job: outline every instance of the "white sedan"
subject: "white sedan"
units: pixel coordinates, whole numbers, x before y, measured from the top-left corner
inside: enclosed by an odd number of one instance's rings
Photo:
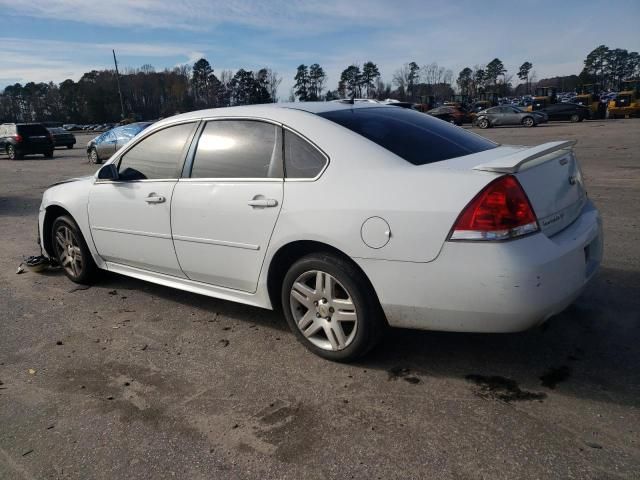
[[[587,196],[571,141],[558,141],[534,147],[502,146],[422,113],[393,106],[326,102],[247,106],[190,112],[157,122],[121,149],[93,176],[70,180],[49,188],[44,194],[38,222],[45,254],[61,265],[72,282],[88,283],[102,269],[192,292],[270,309],[281,307],[292,330],[307,348],[328,359],[346,361],[361,356],[377,343],[387,326],[466,332],[516,332],[540,324],[572,304],[595,273],[602,257],[601,216]]]

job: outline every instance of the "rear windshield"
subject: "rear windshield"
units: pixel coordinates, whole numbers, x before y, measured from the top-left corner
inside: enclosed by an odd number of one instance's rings
[[[19,133],[23,135],[33,135],[37,136],[42,135],[48,135],[48,132],[44,126],[37,124],[31,125],[18,125],[17,128]]]
[[[361,108],[324,112],[319,115],[361,135],[415,165],[423,165],[479,152],[498,147],[496,144],[477,135],[426,114],[411,110],[389,107]]]

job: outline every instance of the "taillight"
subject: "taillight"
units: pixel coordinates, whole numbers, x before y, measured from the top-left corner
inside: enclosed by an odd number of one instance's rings
[[[449,240],[503,240],[522,236],[539,230],[535,214],[527,196],[517,179],[511,175],[505,175],[495,180],[485,187],[463,210],[456,221],[449,236]]]
[[[23,137],[19,134],[17,134],[13,136],[14,140],[18,143],[21,143],[23,141]]]

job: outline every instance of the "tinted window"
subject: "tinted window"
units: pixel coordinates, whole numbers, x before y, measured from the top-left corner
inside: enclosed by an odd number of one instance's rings
[[[48,135],[48,132],[44,126],[37,124],[30,124],[26,125],[19,125],[18,130],[21,135],[34,136],[40,136],[44,135],[44,136]]]
[[[487,109],[487,113],[493,114],[500,113],[500,108],[498,107],[495,107]]]
[[[391,107],[373,107],[333,111],[320,114],[321,116],[337,123],[359,134],[415,165],[421,165],[431,163],[495,148],[497,144],[465,130],[419,112],[407,109],[399,109]]]
[[[183,162],[187,142],[196,123],[188,123],[165,128],[147,137],[135,145],[122,156],[119,167],[119,175],[122,180],[165,179],[177,178]]]
[[[318,151],[314,146],[294,133],[284,130],[285,156],[285,173],[287,178],[314,178],[322,171],[327,161],[323,154]]]
[[[207,122],[198,143],[191,174],[191,178],[282,178],[282,168],[281,143],[279,139],[279,128],[272,124],[257,121],[241,120],[221,120]]]

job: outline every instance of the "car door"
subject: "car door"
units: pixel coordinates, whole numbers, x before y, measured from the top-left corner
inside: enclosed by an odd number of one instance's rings
[[[171,236],[170,213],[172,193],[183,166],[185,156],[196,129],[197,121],[167,127],[154,132],[127,148],[117,159],[119,178],[114,181],[97,180],[90,190],[88,212],[92,237],[99,255],[106,261],[175,276],[184,277],[177,260]]]
[[[520,112],[510,106],[503,106],[499,107],[501,113],[503,125],[519,125],[521,120],[520,119]]]
[[[486,110],[486,112],[492,125],[497,126],[502,125],[504,124],[500,107],[493,107]]]
[[[183,271],[189,279],[247,292],[255,292],[265,254],[282,205],[283,195],[282,137],[280,126],[262,121],[243,119],[223,119],[207,121],[194,149],[189,170],[177,183],[172,200],[171,211],[172,231],[176,254]]]
[[[99,136],[96,142],[96,150],[100,159],[108,159],[115,153],[116,149],[116,138],[113,131],[108,131]]]

